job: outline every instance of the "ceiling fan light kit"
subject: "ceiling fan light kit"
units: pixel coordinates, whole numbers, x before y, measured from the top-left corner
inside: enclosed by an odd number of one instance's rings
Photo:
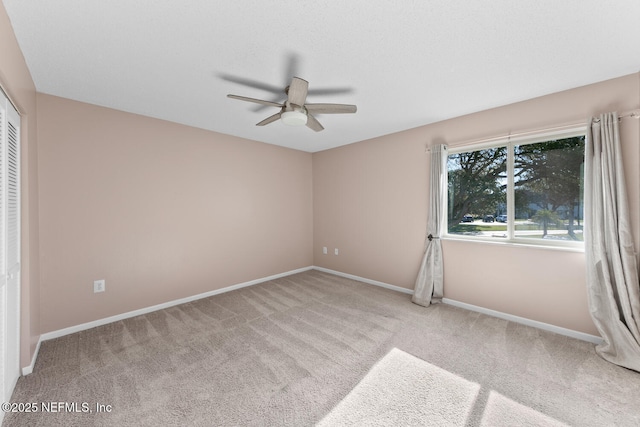
[[[293,111],[288,111],[282,112],[280,118],[282,122],[286,125],[291,126],[303,126],[307,124],[307,115],[301,111]]]
[[[324,128],[311,113],[322,114],[332,114],[355,113],[357,109],[356,105],[340,104],[305,104],[308,91],[308,82],[298,77],[293,77],[290,85],[286,87],[284,91],[287,95],[287,99],[282,105],[275,102],[235,95],[226,95],[230,98],[280,108],[280,112],[269,117],[256,124],[258,126],[263,126],[278,120],[279,119],[285,124],[289,126],[306,126],[317,132],[322,131]]]

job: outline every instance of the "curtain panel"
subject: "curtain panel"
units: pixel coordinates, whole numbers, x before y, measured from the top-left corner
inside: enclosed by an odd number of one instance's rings
[[[597,353],[606,360],[633,370],[640,371],[640,287],[637,263],[631,231],[620,143],[618,117],[616,113],[608,113],[592,120],[585,151],[585,248],[589,309],[594,322],[604,342],[596,347]]]
[[[431,155],[430,164],[429,206],[428,210],[427,233],[424,253],[416,281],[412,302],[424,306],[428,306],[432,303],[440,302],[443,296],[443,262],[441,240],[440,241],[444,200],[447,195],[446,191],[445,172],[447,153],[447,148],[443,145],[436,145],[430,148]]]

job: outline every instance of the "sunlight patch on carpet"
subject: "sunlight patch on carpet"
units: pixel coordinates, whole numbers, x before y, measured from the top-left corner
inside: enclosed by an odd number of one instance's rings
[[[512,400],[494,391],[490,391],[480,426],[493,427],[510,427],[516,425],[530,427],[568,427],[567,425],[551,417]]]
[[[402,351],[394,348],[372,368],[353,390],[320,421],[319,426],[335,426],[356,425],[379,426],[400,425],[409,426],[413,425],[426,426],[464,426],[473,407],[480,388],[478,384],[469,381]]]

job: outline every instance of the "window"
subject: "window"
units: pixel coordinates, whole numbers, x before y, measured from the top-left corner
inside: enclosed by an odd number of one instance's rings
[[[447,173],[448,195],[446,206],[447,232],[449,236],[482,240],[496,240],[535,244],[581,246],[583,241],[583,184],[585,129],[562,133],[501,142],[475,149],[450,149],[447,159]]]

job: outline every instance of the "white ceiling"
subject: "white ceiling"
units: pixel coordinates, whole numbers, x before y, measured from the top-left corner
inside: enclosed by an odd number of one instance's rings
[[[640,0],[549,0],[527,1],[501,0],[314,0],[216,0],[3,0],[38,91],[277,145],[314,152],[450,118],[640,71]],[[345,89],[341,94],[309,95],[308,101],[357,104],[357,114],[316,116],[326,129],[318,134],[305,127],[296,129],[276,122],[262,128],[254,125],[278,110],[270,106],[255,112],[257,105],[226,98],[227,93],[278,101],[285,99],[258,87],[285,87],[294,73],[310,82],[310,89]]]

